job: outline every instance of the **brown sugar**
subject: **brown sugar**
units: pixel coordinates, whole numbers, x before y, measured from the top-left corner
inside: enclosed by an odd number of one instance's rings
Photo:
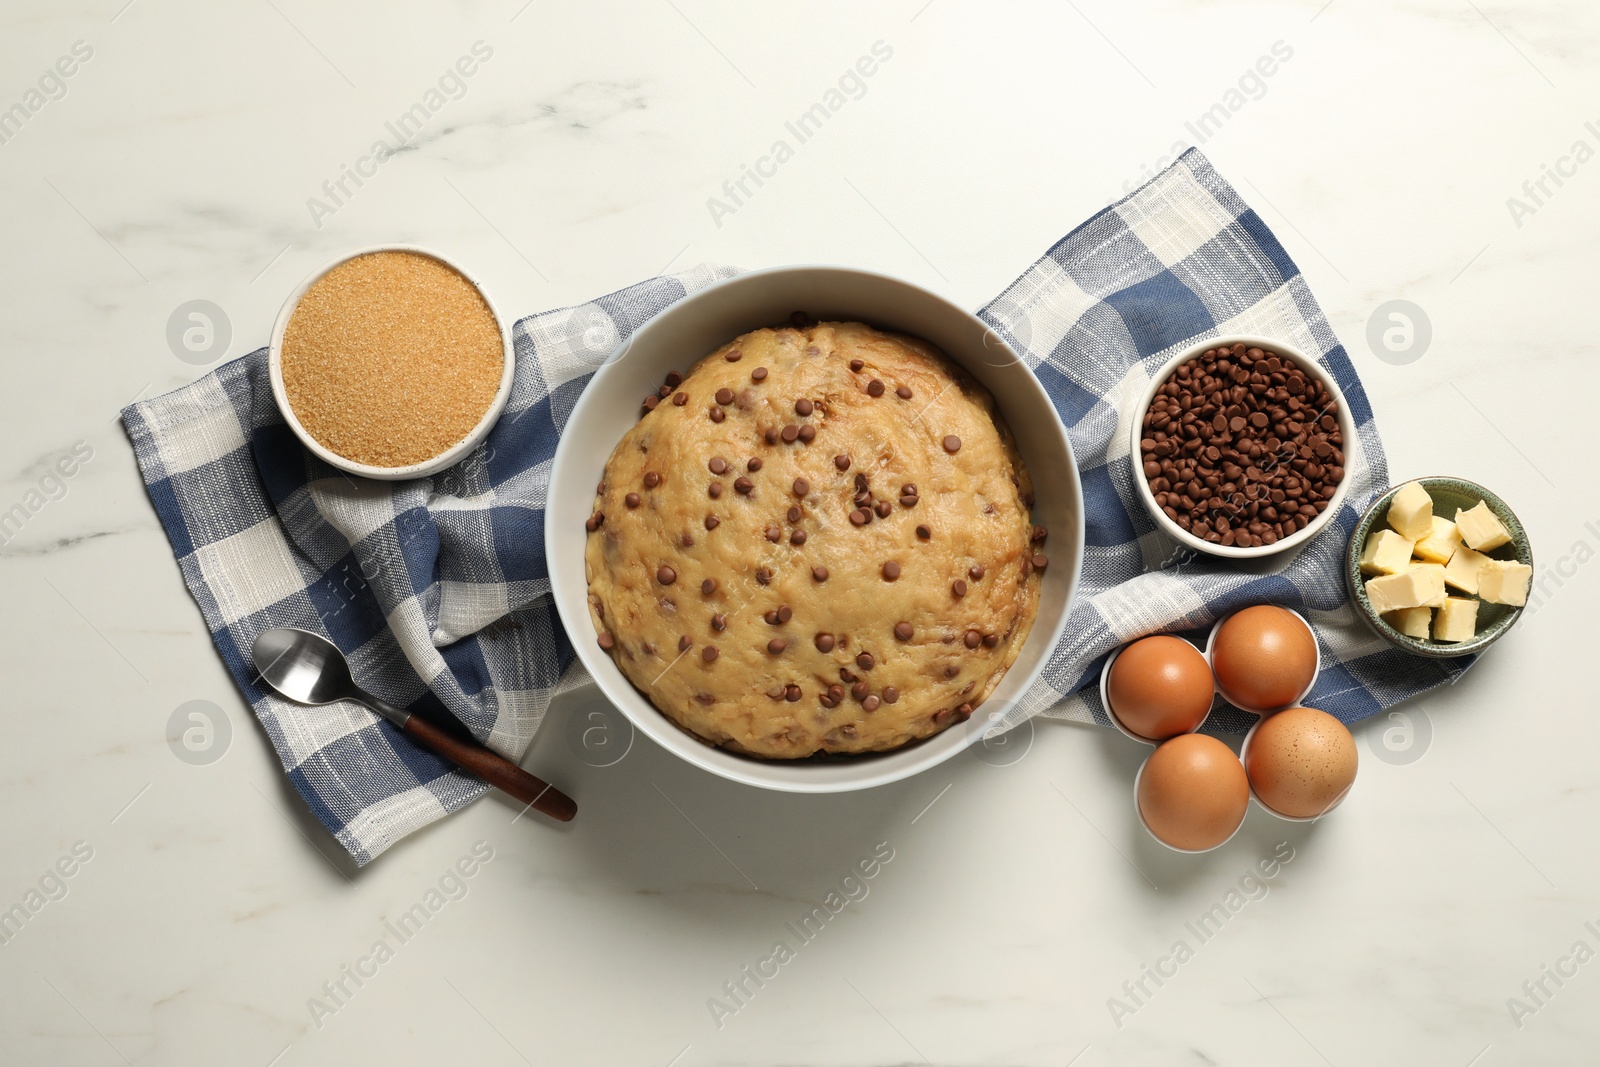
[[[457,271],[433,257],[406,251],[382,251],[359,256],[335,267],[308,288],[290,317],[281,346],[282,375],[289,403],[301,425],[320,444],[345,459],[377,467],[405,466],[435,458],[468,435],[488,410],[500,386],[504,364],[503,338],[494,314],[475,286]]]

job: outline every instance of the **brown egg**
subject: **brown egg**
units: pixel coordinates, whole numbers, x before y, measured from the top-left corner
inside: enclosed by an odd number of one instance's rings
[[[1203,655],[1189,642],[1170,636],[1150,636],[1134,642],[1121,651],[1110,669],[1106,693],[1114,715],[1130,732],[1156,741],[1192,731],[1205,718],[1213,702],[1214,688],[1211,670]]]
[[[1296,706],[1267,716],[1254,731],[1246,756],[1246,772],[1258,798],[1272,811],[1295,818],[1311,818],[1321,815],[1338,803],[1354,782],[1358,765],[1357,749],[1351,733],[1339,720],[1320,710]]]
[[[1211,650],[1211,661],[1218,686],[1228,700],[1244,708],[1258,711],[1282,708],[1297,702],[1305,693],[1317,670],[1318,648],[1306,625],[1293,612],[1271,605],[1258,605],[1239,611],[1227,619],[1217,631]]]
[[[1173,848],[1196,851],[1212,848],[1226,841],[1242,823],[1248,806],[1249,785],[1242,765],[1226,744],[1205,734],[1183,734],[1162,743],[1146,761],[1137,784],[1137,804],[1143,820],[1153,835]]]

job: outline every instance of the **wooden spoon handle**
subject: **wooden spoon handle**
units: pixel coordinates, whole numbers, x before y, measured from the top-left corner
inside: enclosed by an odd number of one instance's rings
[[[563,822],[570,821],[576,813],[576,802],[559,790],[488,749],[462,740],[438,727],[416,714],[410,714],[401,729],[410,738],[506,793],[550,817]]]

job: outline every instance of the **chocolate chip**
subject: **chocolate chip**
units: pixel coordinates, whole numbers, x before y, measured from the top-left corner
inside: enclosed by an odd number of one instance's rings
[[[660,399],[656,394],[651,394],[642,400],[642,407],[647,412],[654,411],[659,404]]]
[[[798,523],[802,517],[802,509],[797,505],[791,505],[786,512],[787,521],[791,523]]]
[[[862,509],[857,509],[850,512],[849,517],[849,521],[856,526],[862,526],[870,522],[870,517],[869,513]]]
[[[724,474],[728,469],[728,465],[726,461],[720,457],[715,457],[708,462],[708,467],[711,472],[718,475]]]
[[[703,661],[709,663],[715,661],[720,653],[716,645],[708,645],[703,649],[701,654]]]
[[[734,487],[737,492],[743,495],[747,495],[752,491],[754,483],[747,477],[741,476],[734,483]]]
[[[798,546],[804,545],[808,539],[807,533],[803,530],[794,530],[790,536],[790,541],[791,545]]]
[[[867,476],[864,472],[857,472],[854,478],[853,483],[856,489],[863,491],[869,489],[869,480]]]
[[[964,597],[968,591],[968,586],[966,582],[958,579],[952,583],[952,593],[957,597]]]
[[[792,485],[793,494],[798,497],[804,498],[810,491],[810,486],[808,481],[803,478],[796,478]]]
[[[1042,543],[1047,539],[1048,531],[1044,526],[1036,525],[1032,527],[1031,541],[1035,543]]]
[[[751,379],[756,382],[760,382],[766,379],[768,372],[767,368],[763,367],[756,367],[751,374]]]
[[[604,519],[603,513],[596,513],[588,518],[585,523],[587,532],[593,532],[599,528],[603,523]]]
[[[869,381],[867,388],[868,395],[875,398],[882,396],[885,390],[885,385],[881,380],[874,378]]]
[[[963,703],[955,709],[955,714],[964,721],[970,717],[974,709],[972,704],[968,703]]]
[[[897,703],[900,695],[897,687],[889,686],[882,691],[882,698],[885,703],[889,704],[893,704]]]
[[[794,409],[797,415],[804,417],[808,417],[813,413],[814,405],[812,401],[807,398],[801,398],[795,402]]]
[[[775,655],[780,654],[787,648],[787,641],[783,638],[773,638],[768,642],[767,647],[768,652]]]
[[[790,684],[785,688],[785,700],[788,702],[796,702],[800,700],[803,694],[801,689],[798,685]]]
[[[779,439],[779,432],[777,428],[767,428],[763,433],[763,439],[768,445],[776,444]]]
[[[717,587],[716,579],[708,577],[702,581],[701,586],[702,593],[709,596],[715,592]]]
[[[919,497],[912,495],[904,495],[899,498],[901,506],[907,508],[913,508],[919,503]]]
[[[676,581],[677,575],[675,570],[670,566],[663,564],[657,570],[656,575],[658,582],[663,585],[671,585]]]
[[[1032,556],[1030,563],[1035,570],[1044,570],[1048,564],[1048,559],[1043,553],[1037,553]]]
[[[916,534],[919,539],[926,540],[931,539],[931,528],[925,524],[921,524],[916,527]]]
[[[882,571],[883,578],[888,581],[894,581],[899,578],[901,571],[900,565],[897,561],[891,560],[883,564]]]
[[[720,519],[716,516],[712,514],[708,514],[705,519],[704,523],[707,530],[714,530],[720,523]]]
[[[693,645],[692,639],[688,635],[684,635],[679,638],[678,647],[680,653],[688,651]]]
[[[764,533],[768,541],[775,543],[779,541],[781,537],[781,529],[776,525],[770,524],[765,527]]]
[[[955,435],[948,435],[943,438],[942,446],[946,452],[952,454],[958,452],[961,447],[961,439]]]
[[[686,405],[689,398],[687,393],[679,392],[672,397],[673,405],[681,407]]]
[[[720,405],[727,405],[732,403],[734,399],[734,393],[730,388],[724,387],[717,390],[715,397],[716,402]]]
[[[641,502],[641,498],[638,493],[630,492],[624,498],[625,505],[630,509],[637,508]]]
[[[809,444],[814,440],[817,434],[816,426],[807,424],[800,427],[798,433],[798,437],[801,443]]]
[[[914,629],[910,623],[902,621],[895,624],[894,629],[895,636],[903,641],[908,641],[914,636]]]
[[[851,465],[851,460],[849,456],[841,454],[834,457],[833,461],[836,468],[842,472],[848,470]]]
[[[713,615],[711,622],[712,629],[719,632],[724,631],[726,627],[727,618],[726,614],[720,613]]]
[[[850,360],[849,367],[852,372],[859,372],[863,369],[864,361],[858,358]]]
[[[683,377],[679,372],[671,371],[666,376],[664,380],[664,385],[670,389],[676,389],[683,381]]]
[[[755,573],[755,577],[758,583],[762,585],[767,585],[773,576],[773,571],[767,567],[759,567]]]
[[[763,461],[758,457],[751,457],[747,462],[747,471],[753,473],[759,471],[763,465]]]
[[[868,695],[862,702],[862,706],[863,710],[869,712],[876,711],[881,704],[880,698],[876,695]]]
[[[734,349],[724,354],[724,360],[730,363],[738,362],[742,357],[742,351],[739,349]]]
[[[795,424],[791,423],[785,425],[782,429],[780,435],[783,441],[787,443],[792,443],[797,440],[799,433],[799,427]]]
[[[719,407],[711,407],[708,412],[708,416],[713,423],[719,423],[723,422],[726,416],[723,410]]]
[[[869,653],[863,652],[857,655],[855,662],[862,670],[871,671],[875,665],[875,658]]]
[[[971,649],[976,649],[982,643],[982,636],[980,632],[976,630],[967,630],[964,635],[963,642],[966,648]]]
[[[709,484],[708,489],[708,496],[712,499],[716,499],[720,498],[723,492],[723,485],[719,482],[714,482]]]
[[[1000,639],[999,635],[991,633],[983,637],[982,643],[985,648],[992,649],[998,646]]]
[[[852,685],[850,692],[853,698],[858,701],[863,701],[870,695],[870,686],[864,681],[859,681]]]
[[[818,582],[825,582],[829,576],[829,571],[827,567],[823,566],[814,566],[811,571],[813,579]]]
[[[981,580],[985,574],[985,568],[978,564],[974,564],[968,568],[968,577],[974,581]]]
[[[814,644],[818,651],[825,653],[831,652],[835,646],[835,638],[831,633],[821,632],[814,635]]]
[[[781,605],[777,610],[777,618],[779,623],[786,623],[790,621],[793,614],[792,609],[787,605]]]
[[[913,391],[907,386],[901,385],[896,388],[896,395],[902,399],[911,399],[913,395]]]
[[[599,646],[602,650],[609,651],[615,647],[615,638],[608,632],[601,632],[598,636],[597,641]]]

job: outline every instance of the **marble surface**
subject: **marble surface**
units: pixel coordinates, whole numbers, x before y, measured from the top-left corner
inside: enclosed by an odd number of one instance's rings
[[[1592,661],[1600,519],[1577,440],[1593,419],[1592,244],[1600,234],[1600,112],[1594,108],[1600,13],[1585,3],[1176,0],[1142,5],[905,0],[777,6],[691,0],[318,5],[301,0],[12,0],[0,15],[0,107],[24,106],[0,147],[3,400],[0,505],[27,513],[0,548],[6,743],[0,750],[0,907],[24,906],[0,945],[0,1059],[7,1063],[308,1065],[346,1063],[845,1064],[1493,1064],[1593,1062],[1600,978],[1600,870],[1590,832],[1600,815]],[[1344,807],[1313,827],[1252,815],[1229,847],[1198,858],[1162,852],[1137,826],[1128,791],[1142,752],[1112,732],[1043,721],[1004,754],[972,753],[916,779],[857,796],[762,794],[694,771],[643,740],[584,748],[606,711],[583,697],[563,703],[524,761],[580,800],[580,821],[558,829],[493,797],[403,843],[358,874],[299,804],[215,656],[144,495],[115,412],[263,343],[282,298],[301,277],[341,250],[394,239],[430,244],[468,261],[516,314],[564,305],[686,263],[847,262],[904,275],[978,307],[1063,233],[1170,157],[1176,143],[1200,143],[1298,259],[1369,386],[1396,476],[1458,472],[1495,488],[1519,510],[1550,581],[1535,612],[1460,683],[1359,729],[1363,773]],[[220,307],[232,335],[226,351],[169,346],[168,320],[194,299]],[[1427,315],[1432,343],[1396,353],[1367,341],[1395,299]],[[786,125],[840,90],[827,123],[802,141]],[[165,740],[172,717],[214,729],[175,749]],[[891,54],[858,82],[841,78],[879,43]],[[427,97],[478,41],[489,57]]]

